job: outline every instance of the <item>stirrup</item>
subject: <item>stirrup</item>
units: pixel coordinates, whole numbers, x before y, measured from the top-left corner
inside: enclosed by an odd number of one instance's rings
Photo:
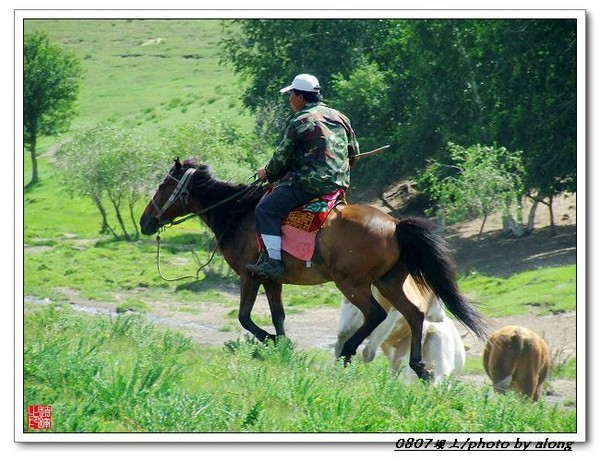
[[[283,276],[285,270],[284,266],[283,261],[273,259],[269,257],[264,257],[262,253],[256,264],[248,264],[245,266],[247,270],[262,277],[266,277],[275,279]]]
[[[246,264],[246,268],[247,268],[251,267],[249,266],[256,267],[260,266],[266,262],[269,258],[268,254],[266,250],[261,250],[256,261],[257,262]]]

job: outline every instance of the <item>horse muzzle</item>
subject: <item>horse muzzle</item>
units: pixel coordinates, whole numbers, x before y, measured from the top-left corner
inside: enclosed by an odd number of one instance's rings
[[[140,219],[140,226],[141,230],[144,235],[152,235],[157,233],[162,224],[157,217],[149,215],[143,215]]]

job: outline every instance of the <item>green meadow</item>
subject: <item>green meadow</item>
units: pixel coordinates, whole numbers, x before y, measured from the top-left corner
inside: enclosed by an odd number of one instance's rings
[[[252,125],[252,117],[242,106],[239,98],[244,87],[228,68],[219,65],[218,42],[221,25],[219,20],[110,20],[93,19],[89,20],[25,20],[25,32],[44,30],[51,39],[76,55],[83,62],[85,78],[80,94],[78,124],[93,124],[103,121],[130,127],[141,127],[151,135],[155,130],[200,119],[215,117],[228,120],[248,130]]]
[[[236,322],[237,299],[221,288],[237,286],[237,277],[219,256],[189,284],[165,282],[156,274],[156,240],[144,237],[134,242],[118,241],[100,233],[100,217],[89,199],[69,196],[59,181],[50,151],[63,137],[40,140],[40,183],[23,193],[24,333],[24,413],[31,402],[53,405],[53,432],[532,432],[576,432],[576,413],[572,406],[526,401],[515,395],[496,396],[491,389],[451,379],[436,389],[419,384],[409,385],[391,375],[386,361],[380,357],[373,364],[343,367],[325,350],[301,350],[292,341],[262,346],[243,338],[215,347],[200,346],[181,332],[154,324],[144,316],[155,312],[158,305],[193,314],[199,300],[222,306],[223,318]],[[221,24],[215,20],[109,20],[34,20],[25,22],[25,31],[44,30],[54,40],[80,57],[86,70],[73,130],[100,122],[142,128],[150,137],[163,128],[210,118],[226,120],[244,130],[250,130],[254,121],[239,102],[243,85],[229,69],[220,66],[217,46]],[[473,274],[460,278],[461,289],[477,302],[485,315],[496,317],[536,312],[540,316],[575,310],[576,266],[540,269],[501,278]],[[197,259],[207,261],[215,245],[213,237],[196,219],[169,230],[163,237],[161,268],[168,277],[197,273]],[[288,312],[319,308],[338,309],[340,294],[331,283],[315,287],[286,286],[283,299]],[[111,317],[84,315],[68,307],[73,300],[101,302],[115,311]],[[573,358],[561,370],[561,377],[575,379],[575,363]],[[25,152],[24,178],[30,177],[29,154]],[[481,364],[467,363],[467,370],[480,374]],[[267,327],[271,320],[267,317],[258,320]],[[145,204],[138,205],[137,216]]]

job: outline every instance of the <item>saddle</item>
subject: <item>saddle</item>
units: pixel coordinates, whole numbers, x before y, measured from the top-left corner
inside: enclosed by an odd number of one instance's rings
[[[340,203],[346,204],[345,193],[344,188],[339,190],[320,196],[301,206],[292,210],[284,220],[282,226],[282,250],[299,259],[305,261],[311,261],[315,249],[316,239],[316,235],[321,228],[332,209]],[[264,244],[259,234],[258,238],[260,250],[264,250]]]

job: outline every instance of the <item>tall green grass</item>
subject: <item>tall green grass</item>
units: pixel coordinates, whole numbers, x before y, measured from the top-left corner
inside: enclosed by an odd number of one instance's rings
[[[546,315],[572,311],[575,309],[577,290],[575,264],[560,267],[542,268],[535,270],[519,273],[506,278],[486,276],[478,274],[465,277],[461,281],[461,289],[477,301],[482,312],[487,315],[493,317],[528,314],[533,312],[539,315]]]
[[[533,403],[515,395],[497,396],[489,388],[477,387],[450,380],[435,389],[418,382],[410,385],[390,374],[387,362],[378,360],[368,365],[357,363],[345,368],[323,351],[301,351],[289,342],[264,345],[249,341],[230,342],[220,349],[197,346],[180,334],[157,328],[136,315],[123,315],[107,319],[85,317],[58,306],[35,309],[25,317],[25,332],[28,339],[25,349],[25,406],[34,403],[52,406],[54,432],[362,432],[574,432],[576,428],[575,412],[541,402]]]

